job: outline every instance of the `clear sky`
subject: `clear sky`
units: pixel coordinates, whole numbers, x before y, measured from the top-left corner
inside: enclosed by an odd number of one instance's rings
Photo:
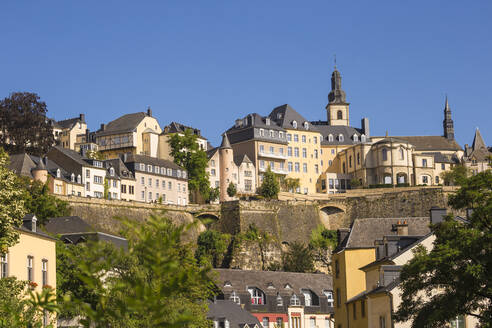
[[[370,117],[372,135],[441,135],[444,99],[448,93],[458,142],[471,144],[475,128],[479,127],[487,145],[492,145],[492,0],[458,1],[339,1],[327,0],[281,1],[265,0],[183,1],[0,1],[0,97],[4,98],[14,91],[36,92],[47,103],[50,117],[60,120],[85,114],[91,131],[123,114],[146,110],[149,105],[163,127],[174,120],[197,128],[217,146],[221,133],[233,124],[234,120],[252,112],[266,115],[276,106],[288,103],[309,120],[327,119],[325,109],[335,53],[350,107],[351,125],[359,127],[361,117]]]

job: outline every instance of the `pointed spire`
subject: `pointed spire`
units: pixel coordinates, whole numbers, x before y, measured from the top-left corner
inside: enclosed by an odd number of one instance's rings
[[[446,93],[445,102],[445,111],[450,111],[448,100],[448,97]]]
[[[35,169],[38,170],[46,170],[46,167],[44,163],[44,159],[45,158],[41,157],[40,156],[39,161]]]
[[[472,145],[472,149],[474,150],[484,148],[482,149],[487,149],[487,148],[483,139],[481,135],[478,127],[477,126],[475,133],[474,139]]]
[[[445,101],[444,118],[443,123],[444,137],[449,140],[454,140],[454,124],[452,119],[451,112],[448,100],[447,93],[446,95]]]
[[[232,148],[229,141],[226,133],[225,133],[221,136],[223,136],[222,142],[220,148],[221,149],[229,148],[230,149]]]
[[[336,66],[336,56],[335,59],[335,67],[331,77],[331,90],[328,96],[329,103],[340,104],[345,104],[346,102],[346,95],[344,91],[342,89],[341,75]]]

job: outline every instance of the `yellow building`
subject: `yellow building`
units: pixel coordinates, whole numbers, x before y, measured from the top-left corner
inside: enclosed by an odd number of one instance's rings
[[[124,115],[106,124],[101,124],[101,128],[95,133],[95,140],[98,147],[98,151],[101,152],[106,159],[111,159],[116,158],[121,154],[127,153],[157,157],[159,137],[158,136],[162,131],[158,122],[152,115],[152,110],[149,108],[146,113],[142,112]]]
[[[322,172],[321,159],[321,149],[322,135],[315,127],[290,106],[286,104],[275,108],[269,115],[269,119],[285,130],[287,141],[287,178],[299,179],[299,186],[296,192],[307,194],[316,192],[316,185],[318,178]]]
[[[367,320],[367,305],[363,302],[359,302],[354,306],[350,301],[357,297],[366,290],[366,275],[360,268],[376,260],[376,248],[374,244],[375,240],[381,239],[385,236],[398,236],[399,231],[402,233],[398,228],[398,222],[407,221],[407,234],[415,236],[422,236],[429,233],[429,218],[403,218],[399,219],[385,218],[373,218],[369,219],[356,219],[352,224],[351,229],[342,229],[338,231],[338,246],[334,251],[332,257],[332,261],[334,268],[335,318],[336,328],[359,327],[359,322],[363,327]],[[357,320],[357,325],[353,325],[353,320]],[[354,307],[356,312],[354,319]]]
[[[19,280],[29,281],[31,288],[40,293],[43,287],[47,287],[56,288],[56,240],[42,232],[38,231],[36,222],[37,220],[35,216],[31,214],[24,217],[22,227],[18,229],[19,233],[19,242],[13,246],[9,247],[6,254],[1,254],[0,260],[0,278],[11,277],[15,277]],[[54,320],[50,322],[57,324],[54,318],[44,317],[44,323],[48,324],[50,320]]]
[[[194,135],[196,135],[198,144],[200,149],[206,151],[208,150],[208,140],[201,135],[201,130],[175,122],[171,122],[169,125],[165,126],[162,132],[159,136],[158,153],[159,158],[173,161],[173,157],[170,155],[171,149],[169,143],[169,139],[176,133],[183,136],[186,130],[191,130]]]

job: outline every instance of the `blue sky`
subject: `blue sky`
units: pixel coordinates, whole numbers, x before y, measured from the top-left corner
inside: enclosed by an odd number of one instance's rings
[[[276,106],[288,103],[309,120],[326,119],[325,109],[335,53],[343,80],[342,85],[351,104],[351,125],[359,127],[362,116],[371,118],[371,135],[438,135],[442,134],[444,98],[448,94],[455,124],[456,138],[460,144],[471,143],[475,128],[479,127],[487,144],[492,145],[492,1],[314,1],[211,1],[19,1],[0,1],[1,70],[0,97],[4,98],[14,91],[37,92],[47,104],[50,116],[59,120],[85,113],[91,131],[123,114],[144,111],[149,105],[162,126],[175,121],[196,127],[217,146],[222,132],[232,125],[235,119],[252,112],[267,114]]]

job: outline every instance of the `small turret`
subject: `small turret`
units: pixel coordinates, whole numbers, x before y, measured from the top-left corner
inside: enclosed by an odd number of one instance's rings
[[[47,181],[48,177],[48,171],[46,167],[45,163],[42,162],[45,160],[47,164],[47,157],[44,158],[44,160],[41,156],[37,165],[33,170],[32,168],[32,173],[34,180],[39,181],[44,184]]]
[[[232,178],[233,176],[233,171],[234,167],[233,163],[233,151],[226,133],[224,132],[221,145],[219,148],[220,176],[220,196],[219,198],[221,202],[228,201],[232,199],[227,193],[227,189],[230,183],[231,182],[235,183]]]

